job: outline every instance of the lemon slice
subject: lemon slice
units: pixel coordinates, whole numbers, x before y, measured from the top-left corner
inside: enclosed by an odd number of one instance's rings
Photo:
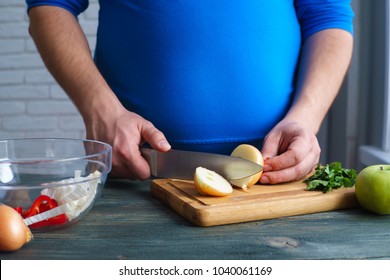
[[[233,189],[230,183],[224,178],[220,175],[215,172],[210,170],[203,167],[197,167],[195,171],[194,178],[194,183],[197,188],[198,192],[203,195],[220,196],[225,196],[233,192]]]
[[[263,166],[264,164],[264,160],[262,155],[260,151],[255,147],[251,145],[247,144],[241,144],[235,148],[231,154],[231,156],[242,158],[253,162]],[[257,183],[262,175],[262,171],[260,171],[260,172],[253,175],[252,176],[240,179],[231,181],[231,182],[234,186],[239,187],[245,190],[249,187]]]

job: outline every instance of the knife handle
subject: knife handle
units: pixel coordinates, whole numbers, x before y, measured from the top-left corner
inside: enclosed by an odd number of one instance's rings
[[[152,149],[148,148],[140,147],[140,151],[142,156],[149,162],[150,162]]]
[[[152,176],[156,176],[157,172],[157,151],[153,150],[153,149],[141,147],[140,149],[141,155],[145,158],[148,163],[150,167],[151,174]]]

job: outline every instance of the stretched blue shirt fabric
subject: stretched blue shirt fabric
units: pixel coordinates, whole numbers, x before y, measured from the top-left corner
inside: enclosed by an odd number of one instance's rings
[[[243,0],[180,0],[101,0],[95,57],[96,64],[110,86],[125,106],[149,120],[164,133],[174,148],[181,149],[230,153],[238,144],[249,143],[260,147],[263,139],[268,132],[288,111],[294,92],[294,80],[302,41],[316,32],[329,28],[342,28],[352,33],[353,13],[348,0],[295,0],[275,0],[269,1]],[[86,9],[89,1],[49,1],[27,0],[29,8],[39,5],[53,5],[65,8],[76,16]]]

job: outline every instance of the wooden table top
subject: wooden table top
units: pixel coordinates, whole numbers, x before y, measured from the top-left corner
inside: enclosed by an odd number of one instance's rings
[[[150,190],[150,181],[139,182],[108,180],[107,184],[91,211],[79,222],[69,227],[50,232],[35,232],[35,239],[18,251],[10,253],[0,252],[0,259],[5,260],[35,259],[44,260],[80,259],[99,260],[133,259],[142,260],[159,259],[184,260],[221,259],[266,259],[270,260],[293,259],[390,259],[390,216],[378,216],[369,213],[360,208],[327,212],[219,226],[199,227],[193,225],[151,195]]]

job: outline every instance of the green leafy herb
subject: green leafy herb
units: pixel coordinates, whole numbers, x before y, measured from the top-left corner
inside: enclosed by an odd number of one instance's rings
[[[341,187],[353,187],[355,183],[357,176],[357,171],[353,169],[349,169],[343,168],[340,162],[335,162],[322,166],[318,164],[315,170],[315,173],[304,181],[307,186],[307,190],[317,191],[321,191],[324,193],[331,191],[333,189],[337,189]]]

